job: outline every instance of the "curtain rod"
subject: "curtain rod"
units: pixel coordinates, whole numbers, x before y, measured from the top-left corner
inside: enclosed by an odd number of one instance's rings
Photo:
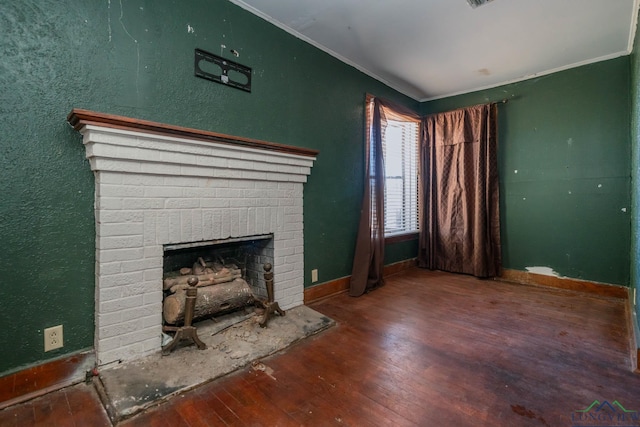
[[[466,106],[456,108],[452,110],[448,110],[435,113],[430,113],[423,117],[429,116],[433,116],[433,115],[446,113],[463,109],[468,108],[474,106],[474,105],[470,106]],[[487,103],[479,104],[475,104],[475,106],[480,105],[490,105],[507,104],[510,100],[506,98],[501,100]]]

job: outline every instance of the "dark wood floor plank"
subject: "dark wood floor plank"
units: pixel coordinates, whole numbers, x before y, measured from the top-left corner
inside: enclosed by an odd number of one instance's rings
[[[277,363],[273,364],[269,363],[274,359],[270,359],[266,367],[269,371],[268,373],[257,371],[252,372],[247,379],[248,384],[259,391],[264,397],[265,402],[278,408],[286,417],[282,416],[284,425],[295,425],[309,419],[309,412],[317,411],[317,408],[311,404],[309,397],[310,391],[306,383],[302,380],[286,371],[281,369]],[[291,362],[291,368],[295,370],[300,360],[296,360]]]
[[[98,396],[93,386],[85,384],[80,384],[76,386],[64,389],[76,427],[89,426],[106,426],[110,424],[108,416],[105,409],[101,404]]]
[[[207,405],[209,416],[209,418],[215,421],[216,417],[221,420],[221,425],[233,426],[242,425],[237,415],[228,408],[216,397],[215,392],[212,388],[212,384],[208,384],[194,391]]]
[[[196,392],[188,394],[188,398],[193,409],[197,414],[201,421],[202,421],[209,426],[215,426],[226,425],[226,423],[220,415],[210,407],[207,397],[201,393]]]
[[[34,408],[30,401],[23,404],[12,407],[0,412],[0,426],[10,426],[12,427],[31,426],[36,424]]]
[[[295,425],[294,420],[285,412],[271,401],[267,395],[263,394],[259,388],[255,387],[243,378],[238,378],[238,380],[225,384],[225,388],[227,392],[242,403],[243,407],[243,413],[248,414],[256,414],[257,416],[252,416],[245,420],[242,416],[240,418],[248,424],[258,426],[262,425],[265,426],[284,426]]]
[[[158,418],[162,419],[165,425],[173,427],[191,427],[190,422],[193,420],[188,420],[182,417],[182,415],[178,412],[177,407],[179,407],[181,403],[177,400],[181,397],[176,397],[174,401],[169,404],[161,405],[157,410],[152,419]]]
[[[63,390],[61,393],[54,393],[48,394],[34,401],[33,405],[36,423],[43,425],[53,422],[58,415],[65,418],[68,414],[67,408],[63,406],[59,409],[51,404],[54,397],[57,401],[61,395],[64,396]]]
[[[243,412],[242,405],[221,386],[217,391],[215,395],[217,399],[221,401],[224,405],[227,408],[240,420],[240,424],[245,425],[246,416]]]
[[[202,415],[198,408],[199,399],[197,394],[193,393],[189,393],[175,398],[175,400],[171,402],[171,406],[190,427],[210,427],[206,415]],[[210,419],[211,421],[215,421],[215,419]]]

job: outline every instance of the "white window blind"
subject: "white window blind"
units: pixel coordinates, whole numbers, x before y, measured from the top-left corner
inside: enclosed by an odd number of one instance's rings
[[[385,167],[385,236],[412,232],[419,230],[418,219],[418,195],[419,191],[418,180],[418,154],[419,126],[417,122],[409,121],[388,120],[385,131],[382,136]]]

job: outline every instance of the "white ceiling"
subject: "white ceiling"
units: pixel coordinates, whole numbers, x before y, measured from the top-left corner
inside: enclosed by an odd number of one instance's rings
[[[464,0],[229,0],[405,94],[421,101],[474,91],[628,54],[633,46],[639,0],[494,0],[474,9]]]

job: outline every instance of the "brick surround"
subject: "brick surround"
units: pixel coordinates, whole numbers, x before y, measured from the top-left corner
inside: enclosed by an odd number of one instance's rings
[[[303,304],[304,279],[303,258],[303,185],[315,160],[314,156],[295,154],[251,146],[205,141],[201,139],[85,122],[75,126],[82,133],[88,159],[95,176],[96,260],[96,314],[95,347],[99,366],[121,360],[130,360],[160,350],[161,342],[162,267],[164,245],[215,240],[253,235],[273,234],[275,298],[284,310]]]

